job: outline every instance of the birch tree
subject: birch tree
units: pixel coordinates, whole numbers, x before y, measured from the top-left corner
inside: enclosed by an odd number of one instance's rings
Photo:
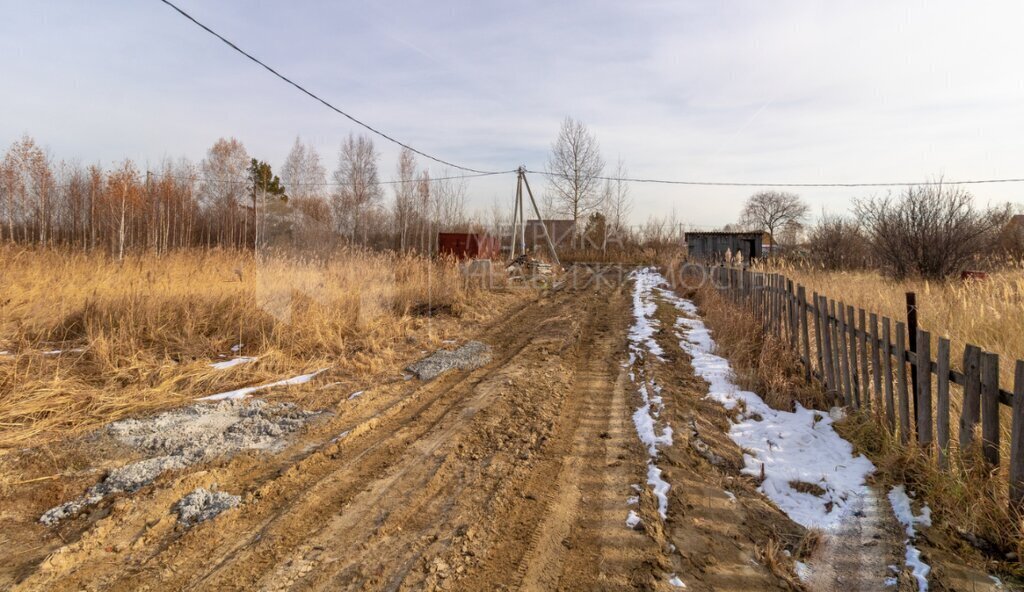
[[[553,144],[547,167],[555,210],[561,213],[570,216],[574,223],[576,238],[581,236],[580,220],[587,214],[600,204],[601,191],[600,180],[596,178],[601,175],[604,165],[597,140],[582,122],[566,117],[562,124],[558,137]]]

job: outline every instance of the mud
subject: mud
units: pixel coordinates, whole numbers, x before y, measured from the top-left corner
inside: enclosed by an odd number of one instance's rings
[[[242,401],[229,400],[217,403],[201,403],[163,413],[150,418],[121,420],[108,425],[104,430],[113,438],[137,450],[148,458],[111,470],[103,481],[89,488],[84,495],[48,510],[39,518],[41,523],[51,526],[116,493],[131,493],[150,483],[165,471],[184,468],[202,461],[247,449],[275,451],[284,446],[287,436],[297,430],[317,413],[302,410],[290,403],[270,404],[260,400]]]
[[[477,368],[490,362],[492,357],[490,347],[478,341],[471,341],[454,350],[439,350],[427,357],[408,366],[407,370],[421,380],[430,380],[451,369],[470,370]]]
[[[190,526],[213,518],[225,511],[238,506],[241,500],[240,496],[218,491],[211,491],[201,487],[195,489],[179,501],[175,507],[180,522],[186,526]]]

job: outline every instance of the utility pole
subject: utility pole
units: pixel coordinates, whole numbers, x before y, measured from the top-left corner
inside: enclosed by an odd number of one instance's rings
[[[524,207],[522,189],[525,187],[533,209],[541,226],[551,256],[555,264],[560,266],[560,262],[550,235],[539,210],[526,177],[526,170],[524,166],[520,166],[517,170],[517,181],[516,202],[514,207],[513,224],[513,237],[512,256],[515,257],[515,245],[517,237],[523,254],[525,254],[525,230]]]

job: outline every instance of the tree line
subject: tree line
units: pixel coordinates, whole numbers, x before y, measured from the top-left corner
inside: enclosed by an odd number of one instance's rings
[[[219,138],[200,162],[167,159],[151,170],[143,170],[129,158],[109,168],[63,161],[56,162],[34,139],[26,135],[14,142],[0,158],[0,241],[104,251],[121,256],[130,251],[144,250],[158,252],[191,247],[218,247],[256,250],[283,245],[299,247],[348,245],[430,252],[435,245],[437,228],[459,228],[481,223],[466,215],[466,185],[458,179],[432,179],[429,171],[418,169],[413,152],[405,150],[400,154],[396,181],[382,184],[378,167],[379,156],[370,137],[350,135],[341,145],[336,166],[329,180],[317,150],[297,138],[277,175],[266,161],[254,158],[237,138]],[[393,190],[389,204],[387,186]]]
[[[978,206],[974,196],[961,186],[938,182],[907,187],[900,191],[883,196],[854,199],[849,214],[822,214],[814,224],[807,224],[810,208],[796,194],[769,190],[757,193],[747,199],[737,227],[766,231],[779,251],[790,259],[802,260],[824,269],[841,270],[876,268],[896,278],[917,277],[941,279],[956,275],[970,268],[993,268],[1005,263],[1024,259],[1024,216],[1015,215],[1012,203]]]

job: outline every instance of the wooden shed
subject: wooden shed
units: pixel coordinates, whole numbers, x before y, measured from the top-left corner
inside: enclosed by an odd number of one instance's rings
[[[767,233],[761,232],[687,232],[685,236],[687,247],[688,257],[692,259],[724,259],[727,251],[734,255],[741,252],[745,261],[759,258],[770,250],[771,240]]]
[[[482,259],[500,258],[501,246],[499,238],[485,233],[438,233],[438,253],[444,255],[452,255],[459,258]]]

